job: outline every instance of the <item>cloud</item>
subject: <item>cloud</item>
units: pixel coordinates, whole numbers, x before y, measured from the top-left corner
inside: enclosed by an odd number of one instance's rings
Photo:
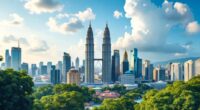
[[[13,14],[9,14],[9,18],[6,20],[4,20],[0,21],[0,25],[9,26],[21,26],[23,24],[24,18],[22,17],[16,13],[11,13]]]
[[[35,14],[33,13],[37,14],[46,13],[51,13],[56,11],[60,11],[62,10],[64,6],[59,3],[58,1],[54,0],[30,0],[26,2],[24,6],[24,7],[30,11],[30,13]]]
[[[31,42],[35,42],[30,49],[31,52],[45,52],[50,49],[49,48],[49,47],[46,41],[42,40],[37,40],[35,41],[35,40]]]
[[[151,2],[151,0],[126,0],[124,8],[125,12],[125,17],[131,20],[130,21],[130,22],[132,30],[130,33],[126,32],[123,36],[118,38],[118,40],[114,43],[113,48],[118,49],[124,48],[129,49],[137,48],[141,51],[147,52],[168,53],[184,53],[188,50],[180,44],[178,43],[169,43],[167,39],[168,39],[170,32],[170,30],[174,27],[178,25],[181,29],[181,27],[185,27],[187,23],[193,20],[192,14],[188,6],[185,4],[179,2],[174,4],[174,3],[166,1],[166,0],[163,2],[162,7],[158,7],[158,6]]]
[[[59,24],[58,23],[56,19],[57,18],[50,17],[47,23],[47,24],[51,31],[56,32],[58,32],[64,34],[71,34],[78,31],[79,29],[83,28],[83,24],[82,23],[79,19],[75,18],[70,18],[68,22],[66,22]]]
[[[2,40],[4,44],[14,44],[12,43],[16,44],[17,47],[18,42],[18,40],[21,46],[22,44],[22,47],[26,47],[25,50],[28,50],[30,52],[35,52],[33,53],[38,52],[44,52],[48,50],[49,48],[49,47],[46,41],[38,39],[32,38],[28,39],[24,37],[17,37],[13,35],[8,35],[10,36],[4,36]]]
[[[117,10],[116,9],[113,13],[113,16],[117,19],[118,19],[123,16],[122,13]]]
[[[82,21],[85,22],[83,21],[91,20],[95,19],[95,15],[96,16],[93,12],[91,8],[87,8],[86,10],[82,11],[80,11],[76,14],[74,15],[77,17]]]
[[[3,42],[7,43],[16,42],[17,45],[18,40],[20,44],[24,44],[28,46],[29,44],[26,38],[21,37],[19,38],[14,37],[16,36],[11,35],[7,36],[4,36],[3,38]]]
[[[197,21],[191,21],[193,22],[189,22],[186,28],[186,30],[188,33],[192,33],[191,34],[200,32],[200,23],[199,25]]]

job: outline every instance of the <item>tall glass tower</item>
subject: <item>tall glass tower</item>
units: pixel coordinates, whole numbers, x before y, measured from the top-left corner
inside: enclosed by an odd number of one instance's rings
[[[87,33],[86,39],[86,43],[85,58],[86,56],[85,61],[86,61],[85,66],[85,83],[92,84],[90,83],[94,83],[94,46],[93,31],[90,23]]]

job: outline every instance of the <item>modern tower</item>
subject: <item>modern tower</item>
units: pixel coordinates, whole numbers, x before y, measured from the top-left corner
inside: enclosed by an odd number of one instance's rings
[[[122,67],[122,71],[124,75],[125,73],[126,72],[129,70],[129,66],[128,57],[127,51],[125,51],[123,58]]]
[[[12,47],[11,52],[11,66],[15,71],[19,71],[21,67],[21,48],[19,47]]]
[[[184,65],[184,81],[188,81],[189,80],[194,76],[195,76],[195,66],[193,61],[191,60],[189,60],[185,62]]]
[[[28,72],[29,68],[28,63],[22,63],[21,66],[21,70],[25,70],[23,71],[27,72],[28,75],[29,73],[28,74],[29,70]]]
[[[53,65],[51,67],[50,82],[53,84],[57,84],[61,83],[60,76],[60,70],[56,69],[56,67],[57,66]]]
[[[111,77],[111,45],[110,34],[109,29],[107,23],[104,31],[104,34],[102,48],[102,61],[103,59],[102,64],[102,79],[103,83],[110,83],[112,82]]]
[[[79,57],[77,57],[75,63],[75,69],[79,70]]]
[[[86,43],[85,58],[86,56],[85,60],[86,62],[85,65],[85,83],[94,83],[94,46],[93,31],[90,23],[87,33],[86,39]]]
[[[62,77],[62,82],[65,82],[66,84],[67,76],[67,72],[70,70],[71,66],[71,56],[67,53],[64,52],[63,61],[63,70],[62,75],[61,79]]]
[[[6,68],[10,68],[11,66],[11,58],[8,48],[5,53],[5,66]]]
[[[112,57],[112,82],[114,82],[118,81],[120,74],[120,57],[119,50],[114,50],[114,53]]]

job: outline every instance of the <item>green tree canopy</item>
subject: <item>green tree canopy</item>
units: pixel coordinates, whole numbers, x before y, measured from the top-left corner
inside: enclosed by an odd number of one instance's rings
[[[6,70],[0,70],[0,109],[3,110],[31,110],[32,108],[32,100],[30,97],[33,91],[32,89],[33,85],[32,78],[29,76],[23,71],[19,72],[11,70],[13,69],[8,69]]]

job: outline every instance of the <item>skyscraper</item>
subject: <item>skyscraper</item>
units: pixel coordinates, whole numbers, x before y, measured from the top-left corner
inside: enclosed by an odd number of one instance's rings
[[[78,71],[79,69],[79,57],[77,57],[75,63],[75,67]]]
[[[135,49],[131,51],[132,55],[131,57],[132,59],[131,64],[131,68],[135,74],[135,77],[136,79],[142,77],[142,59],[138,58],[138,52],[137,48],[133,48]]]
[[[148,60],[144,60],[142,71],[143,79],[146,80],[153,80],[153,65],[149,63],[151,62]]]
[[[103,58],[102,65],[102,79],[103,83],[108,83],[112,82],[111,77],[111,47],[110,34],[109,29],[107,23],[104,31],[104,34],[102,48],[102,60]]]
[[[29,66],[28,68],[28,63],[22,63],[21,66],[21,70],[23,70],[27,72],[28,75]]]
[[[86,62],[85,67],[85,83],[94,83],[94,46],[93,33],[92,28],[90,23],[87,33],[86,40],[86,46],[85,55],[86,59],[85,57]]]
[[[62,61],[58,61],[56,67],[56,69],[60,70],[60,76],[61,78],[59,79],[62,79],[62,75],[63,69],[62,70],[63,66],[63,65]]]
[[[129,64],[127,51],[125,51],[123,58],[122,67],[122,71],[124,75],[125,73],[125,72],[129,70]]]
[[[37,71],[37,65],[35,64],[31,64],[31,75],[34,76],[36,75]]]
[[[160,67],[156,67],[155,69],[154,67],[153,74],[153,80],[156,81],[165,81],[165,69]]]
[[[183,80],[183,76],[182,65],[179,63],[172,63],[171,66],[171,73],[170,71],[171,75],[171,79],[172,81]]]
[[[197,59],[195,62],[195,76],[200,75],[200,59]]]
[[[47,66],[46,65],[42,65],[41,68],[41,73],[39,74],[43,75],[47,75]]]
[[[52,62],[48,61],[50,62],[47,62],[47,73],[50,77],[51,71]]]
[[[19,71],[21,67],[21,48],[19,47],[12,47],[11,52],[11,66],[14,70]]]
[[[63,82],[67,83],[66,82],[67,78],[66,80],[67,75],[66,75],[69,70],[70,70],[71,66],[71,57],[68,53],[64,52],[63,59],[63,70],[62,75],[61,79],[62,77],[62,82]]]
[[[5,66],[6,68],[10,68],[11,66],[11,58],[8,48],[5,53]]]
[[[189,80],[194,76],[195,76],[195,70],[194,66],[195,68],[194,63],[192,60],[189,60],[185,62],[184,65],[184,81],[188,81]]]
[[[114,53],[112,57],[112,82],[118,81],[120,74],[120,57],[119,50],[114,50]]]
[[[38,75],[42,74],[42,67],[44,63],[42,62],[43,61],[39,62]]]
[[[50,81],[52,84],[59,84],[61,82],[60,77],[60,70],[56,69],[55,65],[52,65],[51,68]]]

